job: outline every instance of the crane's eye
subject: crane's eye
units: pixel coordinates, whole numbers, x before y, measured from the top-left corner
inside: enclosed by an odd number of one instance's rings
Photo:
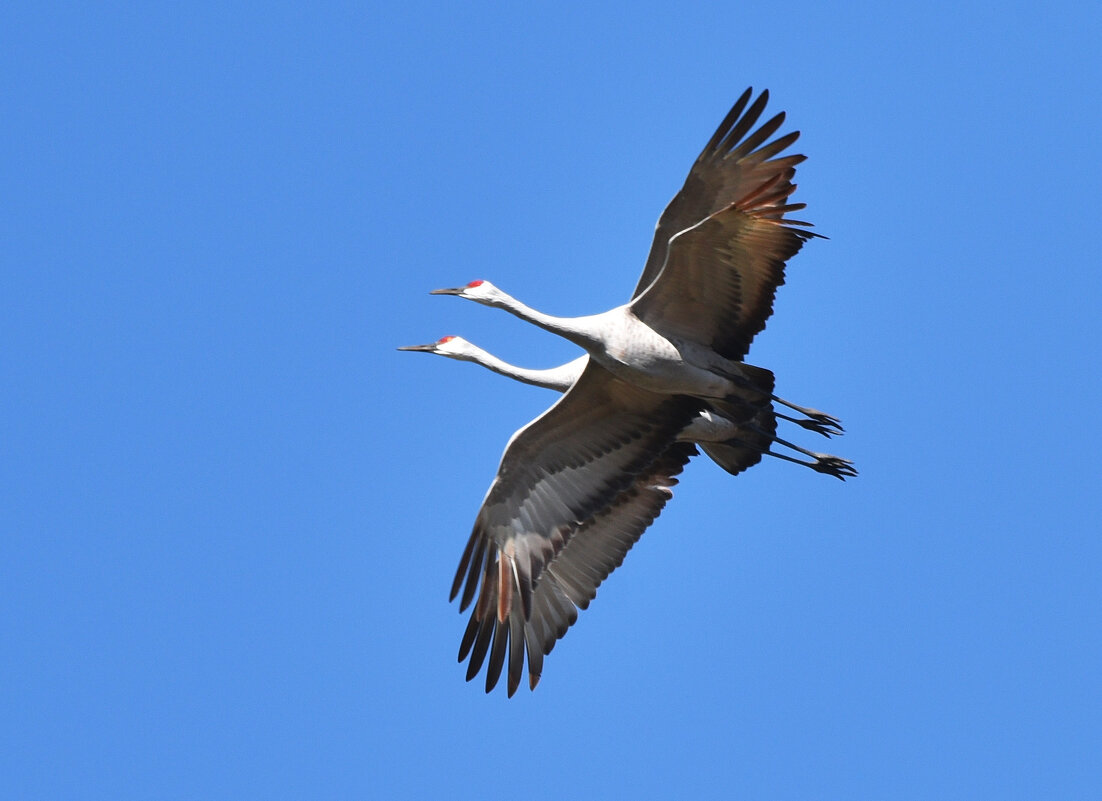
[[[469,288],[475,288],[483,284],[485,282],[480,279],[479,280],[475,280],[468,283],[467,286]]]

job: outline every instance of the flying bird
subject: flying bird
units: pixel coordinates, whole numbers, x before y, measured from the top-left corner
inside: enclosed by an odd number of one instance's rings
[[[502,309],[582,346],[589,356],[569,388],[549,410],[512,435],[479,513],[453,582],[451,599],[460,595],[460,611],[475,603],[458,658],[470,658],[468,680],[476,676],[488,654],[486,692],[495,686],[507,662],[508,695],[519,686],[527,653],[530,687],[539,680],[544,656],[577,613],[566,606],[584,608],[598,585],[662,508],[679,470],[696,449],[678,438],[703,414],[713,415],[768,444],[775,441],[776,416],[825,435],[842,432],[836,418],[775,396],[773,373],[742,361],[770,314],[777,286],[784,282],[784,264],[813,236],[805,223],[785,216],[804,207],[789,202],[798,155],[780,156],[799,137],[796,131],[769,141],[785,120],[781,112],[754,130],[769,98],[765,91],[752,103],[749,88],[738,100],[693,165],[684,185],[661,215],[643,273],[629,303],[600,314],[565,319],[538,312],[484,280],[454,289],[436,290]],[[799,413],[799,418],[774,412],[773,402]]]

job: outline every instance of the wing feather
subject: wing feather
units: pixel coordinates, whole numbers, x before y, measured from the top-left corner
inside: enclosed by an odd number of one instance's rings
[[[784,283],[785,262],[799,251],[805,241],[817,235],[794,226],[807,224],[787,219],[783,215],[803,207],[785,202],[796,186],[790,182],[794,171],[790,168],[757,186],[747,187],[744,196],[670,239],[664,267],[649,288],[632,302],[631,308],[640,319],[666,335],[706,345],[727,359],[740,360],[746,355],[751,343],[771,314],[777,288]]]
[[[646,264],[632,297],[638,297],[655,281],[666,261],[667,247],[674,236],[741,198],[749,187],[759,186],[767,180],[796,166],[806,158],[800,154],[778,158],[774,158],[799,138],[799,131],[790,132],[770,142],[765,142],[782,126],[785,116],[783,112],[776,115],[751,134],[751,130],[760,118],[768,101],[768,91],[763,91],[747,109],[753,90],[748,88],[736,102],[706,145],[690,169],[683,186],[671,200],[659,218]]]
[[[464,583],[460,608],[463,612],[474,597],[476,585],[480,583],[478,609],[484,613],[492,602],[500,620],[508,613],[514,587],[519,591],[529,615],[531,592],[540,578],[537,570],[550,561],[580,523],[607,506],[662,454],[696,412],[696,402],[686,397],[655,394],[620,381],[597,365],[590,363],[576,383],[546,413],[515,434],[506,449],[497,476],[484,501],[451,588],[453,600]],[[519,552],[536,558],[516,559]],[[497,591],[489,590],[490,583],[497,583]],[[483,560],[472,559],[485,552]]]
[[[670,488],[678,483],[676,477],[696,451],[692,444],[679,442],[673,444],[604,509],[568,533],[559,532],[559,544],[533,586],[528,616],[520,595],[514,591],[504,622],[494,612],[498,610],[500,586],[495,582],[483,582],[495,599],[484,611],[481,601],[473,610],[459,652],[460,662],[470,653],[467,675],[468,681],[477,675],[489,651],[486,691],[493,689],[507,660],[507,691],[511,697],[522,679],[525,654],[527,658],[530,687],[535,688],[542,672],[544,658],[577,619],[579,609],[585,609],[596,595],[597,588],[624,559],[627,553],[657,516],[672,495]]]

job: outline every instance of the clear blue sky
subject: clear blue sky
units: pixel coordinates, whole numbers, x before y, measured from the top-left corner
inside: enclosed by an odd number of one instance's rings
[[[1017,799],[1102,797],[1102,299],[1099,4],[1030,4],[651,4],[406,3],[5,4],[0,25],[0,798],[25,799],[528,798]],[[780,393],[840,415],[849,432],[831,448],[857,461],[862,476],[845,484],[776,462],[733,479],[701,459],[688,468],[674,500],[549,659],[538,691],[486,696],[454,659],[465,620],[446,599],[452,572],[508,435],[551,403],[552,395],[455,362],[393,349],[458,333],[524,365],[548,366],[575,356],[573,348],[500,312],[426,292],[484,277],[549,313],[599,312],[625,300],[639,274],[656,217],[730,104],[747,85],[766,89],[802,135],[798,198],[822,234],[795,259],[752,360],[776,371]]]

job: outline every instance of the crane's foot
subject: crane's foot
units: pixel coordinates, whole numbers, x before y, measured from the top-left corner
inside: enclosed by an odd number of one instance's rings
[[[844,435],[844,429],[839,419],[825,413],[811,408],[801,407],[778,398],[778,402],[805,415],[807,419],[801,419],[781,414],[776,416],[794,423],[804,428],[829,438],[836,435]]]
[[[817,417],[809,417],[805,419],[797,418],[778,413],[776,417],[789,421],[803,428],[828,438],[843,434],[844,430],[838,420],[827,415],[821,414]]]
[[[828,454],[812,453],[814,461],[807,464],[815,471],[833,476],[843,481],[848,477],[856,477],[858,473],[852,462],[844,458]]]

